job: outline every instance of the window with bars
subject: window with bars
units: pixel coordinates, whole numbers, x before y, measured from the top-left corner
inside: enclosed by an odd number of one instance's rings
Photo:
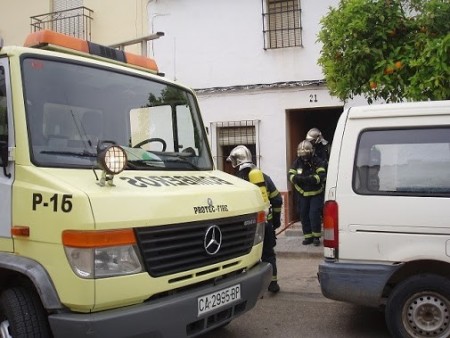
[[[264,49],[271,49],[293,47],[302,47],[301,9],[300,0],[262,0],[263,18]]]
[[[239,121],[231,121],[217,122],[213,123],[215,130],[216,155],[215,160],[218,168],[229,173],[234,173],[230,163],[226,161],[227,158],[234,147],[238,145],[244,145],[251,151],[253,163],[257,165],[259,164],[259,150],[257,138],[257,134],[258,120],[243,120]]]
[[[54,11],[53,18],[53,29],[58,32],[77,37],[85,38],[86,34],[84,34],[85,26],[86,14],[82,7],[83,5],[83,0],[53,0],[53,7]]]

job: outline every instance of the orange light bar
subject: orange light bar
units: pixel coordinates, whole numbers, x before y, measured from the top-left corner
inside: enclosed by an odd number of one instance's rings
[[[11,228],[11,233],[13,236],[28,237],[30,236],[30,230],[28,226],[20,226],[16,225]]]
[[[49,45],[62,47],[73,50],[110,59],[151,70],[158,74],[158,68],[155,60],[147,57],[131,53],[105,46],[97,44],[84,40],[48,30],[42,30],[29,34],[24,43],[24,47],[33,47],[37,48],[44,47]]]
[[[153,59],[138,55],[127,52],[125,52],[125,56],[127,61],[127,63],[132,64],[148,69],[153,70],[158,73],[158,67],[156,63]]]
[[[87,53],[89,53],[89,49],[87,41],[52,31],[48,30],[42,30],[29,34],[27,37],[24,44],[25,47],[39,47],[50,44],[59,46]]]
[[[114,246],[129,245],[137,244],[134,233],[132,229],[122,229],[120,230],[90,231],[65,230],[62,235],[62,241],[64,246],[80,248],[94,248]]]

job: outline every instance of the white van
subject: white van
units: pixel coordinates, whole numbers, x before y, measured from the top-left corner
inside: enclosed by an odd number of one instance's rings
[[[319,267],[319,278],[323,295],[331,299],[363,305],[378,307],[384,310],[388,329],[393,337],[450,337],[450,101],[429,102],[388,104],[348,108],[341,116],[335,131],[328,170],[323,218],[324,228],[324,260]]]

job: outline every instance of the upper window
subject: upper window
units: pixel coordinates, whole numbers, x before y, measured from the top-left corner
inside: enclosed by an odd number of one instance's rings
[[[385,130],[369,130],[362,133],[358,145],[355,169],[353,177],[353,183],[355,191],[362,194],[402,195],[425,196],[450,196],[450,127],[440,128],[395,129]]]
[[[85,20],[83,9],[83,0],[53,0],[53,13],[50,13],[51,17],[47,18],[47,20],[51,21],[52,29],[58,32],[77,37],[83,38],[86,36],[83,31],[86,25]]]
[[[263,17],[264,49],[270,49],[302,46],[302,42],[301,11],[300,0],[263,0]]]

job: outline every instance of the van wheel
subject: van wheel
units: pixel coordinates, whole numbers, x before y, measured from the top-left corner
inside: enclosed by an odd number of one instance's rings
[[[23,287],[14,287],[3,291],[0,298],[0,337],[4,338],[7,337],[21,338],[32,337],[40,337],[44,338],[51,337],[46,314],[38,295],[30,289]]]
[[[390,332],[393,337],[425,337],[444,338],[450,336],[450,280],[440,276],[428,274],[424,274],[411,277],[397,285],[388,299],[385,314],[385,321]]]

